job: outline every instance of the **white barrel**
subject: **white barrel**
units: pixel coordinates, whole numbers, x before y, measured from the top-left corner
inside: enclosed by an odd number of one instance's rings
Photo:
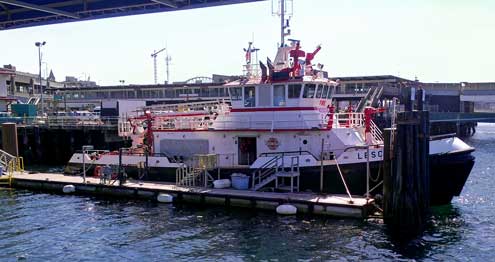
[[[173,196],[169,194],[161,193],[157,196],[157,201],[163,203],[172,203],[173,201]]]
[[[63,193],[67,193],[66,194],[70,193],[74,193],[76,190],[74,185],[65,185],[63,188]]]
[[[228,179],[219,179],[221,180],[216,180],[213,182],[214,188],[220,189],[223,188],[227,188],[231,187],[231,181]]]
[[[285,215],[295,215],[297,212],[297,208],[295,206],[288,204],[281,204],[283,205],[279,205],[276,209],[276,211],[278,214]]]

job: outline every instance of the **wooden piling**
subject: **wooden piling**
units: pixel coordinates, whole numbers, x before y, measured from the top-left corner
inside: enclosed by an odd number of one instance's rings
[[[2,142],[3,150],[10,154],[14,156],[19,156],[18,144],[17,135],[17,127],[15,123],[5,123],[3,124],[2,125]]]
[[[429,154],[429,113],[426,111],[410,111],[397,113],[397,128],[394,136],[393,151],[389,169],[384,168],[384,219],[393,237],[397,237],[401,239],[415,237],[423,231],[429,210],[429,168],[428,164]],[[392,152],[387,145],[390,141],[390,136],[389,132],[385,132],[386,144],[384,155],[386,160],[388,152]],[[387,160],[383,163],[387,167]]]

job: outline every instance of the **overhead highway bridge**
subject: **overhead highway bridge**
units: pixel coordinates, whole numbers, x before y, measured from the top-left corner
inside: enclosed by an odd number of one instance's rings
[[[118,1],[98,0],[27,0],[23,1],[11,0],[0,0],[0,30],[3,30],[44,25],[106,18],[142,14],[177,11],[189,9],[202,8],[225,5],[264,1],[265,0],[122,0]]]

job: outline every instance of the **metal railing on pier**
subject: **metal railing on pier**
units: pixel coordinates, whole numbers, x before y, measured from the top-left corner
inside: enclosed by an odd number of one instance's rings
[[[0,123],[7,123],[5,122],[15,123],[19,125],[34,126],[38,126],[52,128],[69,128],[90,127],[113,128],[117,128],[119,117],[109,117],[87,118],[89,119],[67,116],[46,116],[44,117],[0,117]]]
[[[17,157],[10,154],[2,150],[0,150],[0,163],[3,167],[2,174],[1,172],[0,176],[3,176],[3,173],[6,173],[7,177],[1,181],[0,180],[0,184],[8,185],[10,187],[12,184],[12,180],[14,172],[23,172],[24,170],[24,162],[22,157]]]

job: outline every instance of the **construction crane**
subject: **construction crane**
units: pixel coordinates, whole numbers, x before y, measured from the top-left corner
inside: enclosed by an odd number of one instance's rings
[[[152,59],[153,57],[154,67],[154,83],[156,84],[158,83],[157,76],[157,55],[163,51],[167,49],[165,48],[163,48],[158,51],[154,51],[151,55]]]

